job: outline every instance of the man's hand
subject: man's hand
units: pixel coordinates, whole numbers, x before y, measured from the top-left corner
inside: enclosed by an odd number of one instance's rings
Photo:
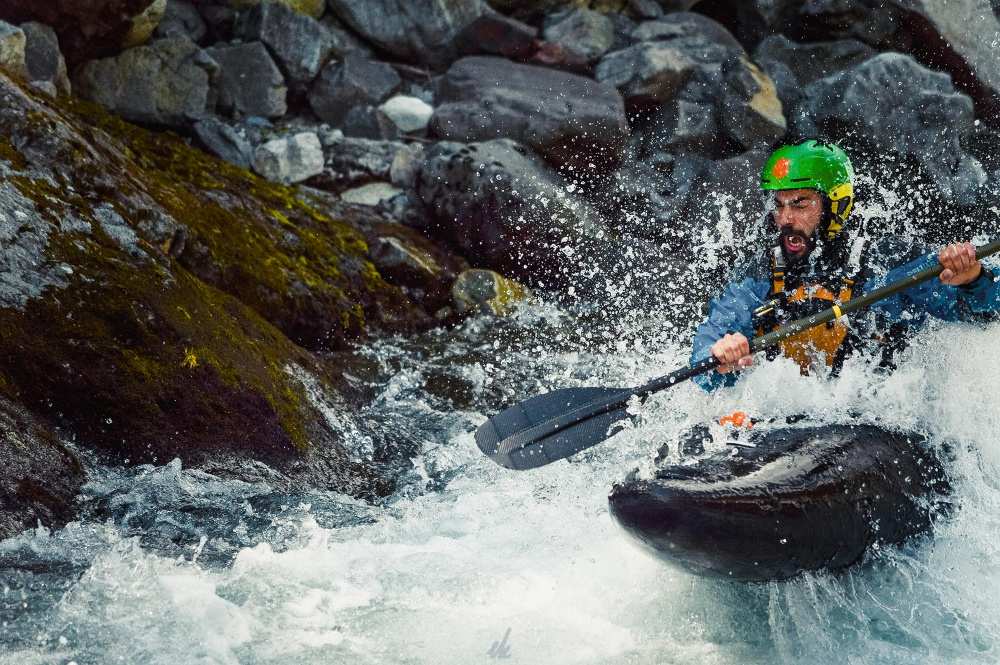
[[[745,336],[739,333],[727,334],[716,342],[711,348],[711,353],[720,363],[716,370],[720,373],[725,374],[733,371],[750,367],[753,363],[753,358],[750,354],[749,342]]]
[[[982,270],[982,265],[976,258],[976,249],[972,243],[957,243],[944,247],[939,254],[939,260],[944,269],[939,277],[944,284],[954,286],[967,284],[978,278]]]

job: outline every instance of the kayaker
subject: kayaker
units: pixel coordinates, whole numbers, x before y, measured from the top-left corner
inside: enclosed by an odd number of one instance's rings
[[[939,260],[944,269],[939,279],[916,286],[878,303],[869,313],[850,322],[842,320],[811,329],[785,341],[768,358],[783,354],[798,363],[803,374],[825,364],[834,375],[853,351],[867,352],[882,367],[893,368],[893,354],[904,346],[906,338],[924,323],[928,315],[947,321],[994,319],[1000,310],[1000,280],[976,258],[972,243],[954,243],[935,253],[906,248],[896,237],[873,242],[852,230],[848,221],[854,202],[854,172],[848,156],[837,145],[809,140],[774,150],[762,169],[761,186],[768,194],[769,219],[777,236],[774,246],[744,269],[710,305],[707,319],[698,327],[694,339],[692,361],[699,361],[712,354],[722,362],[717,371],[694,378],[705,390],[734,385],[737,371],[753,365],[748,339],[793,320],[815,313],[928,267]]]

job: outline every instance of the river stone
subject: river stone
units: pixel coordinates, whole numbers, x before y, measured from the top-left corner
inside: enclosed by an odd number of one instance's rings
[[[956,92],[948,75],[926,69],[909,56],[897,53],[882,53],[851,69],[814,82],[804,89],[804,99],[793,114],[793,127],[800,135],[837,137],[852,132],[916,161],[935,179],[943,194],[951,200],[960,203],[972,203],[977,188],[985,182],[985,173],[978,161],[965,154],[960,141],[973,129],[973,104],[969,96]]]
[[[324,154],[325,165],[323,173],[315,178],[312,185],[334,192],[376,181],[390,181],[398,187],[411,187],[417,168],[412,162],[420,159],[424,149],[419,145],[409,145],[396,141],[373,140],[344,136],[338,132],[320,133]]]
[[[271,140],[258,147],[255,152],[253,166],[255,171],[269,180],[286,184],[301,182],[322,172],[324,165],[323,151],[318,136],[312,132],[301,132],[294,135]]]
[[[406,62],[422,63],[437,67],[446,65],[454,55],[454,41],[458,34],[483,13],[485,5],[481,0],[328,0],[329,8],[354,31],[379,48]]]
[[[781,35],[772,35],[762,41],[754,51],[754,60],[768,75],[776,85],[779,97],[786,105],[792,106],[800,101],[803,87],[812,82],[843,70],[849,69],[875,55],[876,51],[866,44],[854,39],[820,42],[797,43]]]
[[[146,9],[132,19],[130,27],[123,40],[122,47],[126,49],[145,44],[153,34],[165,13],[168,0],[151,0]]]
[[[398,95],[391,98],[378,107],[380,114],[393,124],[401,134],[425,133],[435,109],[419,98],[402,95]]]
[[[641,23],[633,30],[631,38],[639,42],[665,42],[684,53],[689,57],[701,63],[719,63],[734,55],[743,54],[743,47],[723,25],[705,16],[689,12],[676,12],[656,20]]]
[[[27,75],[26,63],[26,35],[22,29],[0,20],[0,67],[18,76],[23,76]]]
[[[60,50],[57,35],[51,27],[35,22],[26,22],[20,26],[26,36],[25,57],[25,62],[29,80],[35,82],[40,81],[50,83],[59,94],[67,95],[71,94],[71,85],[68,77],[66,63]]]
[[[240,15],[234,27],[234,34],[245,41],[258,41],[267,46],[286,76],[288,82],[294,85],[306,85],[314,79],[325,62],[332,48],[332,39],[324,26],[306,14],[299,13],[282,4],[264,2]]]
[[[331,14],[327,14],[319,21],[325,29],[331,57],[342,60],[350,52],[359,52],[373,59],[375,58],[372,48],[348,30],[341,21]]]
[[[207,150],[224,160],[241,168],[250,168],[253,161],[253,148],[248,140],[235,128],[215,117],[208,117],[196,122],[193,127],[195,134]]]
[[[230,7],[241,10],[255,7],[268,3],[280,4],[300,14],[316,19],[320,18],[323,14],[326,8],[326,0],[229,0]]]
[[[401,189],[385,182],[373,182],[362,186],[344,191],[340,195],[341,199],[346,202],[354,204],[374,207],[386,202],[403,193]]]
[[[697,66],[696,62],[681,51],[668,45],[651,42],[643,42],[623,50],[609,54],[602,59],[595,71],[595,76],[598,81],[615,87],[620,90],[626,101],[633,105],[661,104],[673,98]]]
[[[438,98],[440,104],[432,121],[433,132],[444,139],[470,141],[508,137],[530,146],[555,164],[586,168],[593,162],[617,162],[628,135],[628,127],[622,98],[614,88],[577,75],[534,66],[518,64],[496,57],[475,56],[457,60],[441,81]]]
[[[429,255],[395,237],[379,237],[371,249],[371,254],[373,262],[381,274],[394,283],[403,282],[427,282],[440,276],[443,271],[441,266]]]
[[[5,398],[0,398],[0,465],[3,469],[0,479],[0,540],[7,539],[23,531],[40,525],[53,529],[61,527],[75,516],[75,499],[85,479],[84,470],[76,455],[58,441],[53,433],[22,407]]]
[[[530,297],[530,291],[517,282],[491,270],[471,269],[459,274],[452,287],[452,296],[455,307],[461,314],[480,314],[502,316],[511,313],[516,304]]]
[[[184,0],[168,0],[165,13],[156,30],[155,35],[160,38],[167,37],[186,37],[192,41],[199,43],[205,38],[208,28],[203,18],[193,4]]]
[[[220,65],[218,81],[218,101],[220,110],[236,115],[278,118],[287,112],[287,88],[281,72],[263,44],[258,41],[243,44],[217,45],[206,50],[207,54]]]
[[[769,77],[750,61],[742,57],[728,62],[724,65],[724,77],[727,85],[726,94],[720,106],[721,124],[727,135],[746,150],[774,144],[786,133],[787,125],[782,106],[774,84]]]
[[[324,67],[309,93],[309,102],[313,111],[320,119],[333,125],[342,124],[351,108],[361,106],[374,106],[382,102],[399,89],[402,82],[395,70],[388,64],[372,60],[360,53],[349,53],[341,63],[331,63]]]
[[[211,85],[219,70],[218,63],[187,38],[171,38],[158,40],[149,45],[130,49],[116,57],[97,60],[86,63],[77,74],[73,84],[76,93],[133,122],[180,127],[186,127],[191,119],[201,117],[212,111],[216,102]]]
[[[528,58],[535,52],[538,29],[486,7],[481,15],[469,24],[456,36],[454,43],[460,55],[494,55],[515,60],[523,60]]]
[[[548,20],[543,34],[546,40],[560,45],[578,54],[586,61],[591,62],[597,60],[615,44],[615,26],[607,16],[592,10],[580,8],[558,13]]]

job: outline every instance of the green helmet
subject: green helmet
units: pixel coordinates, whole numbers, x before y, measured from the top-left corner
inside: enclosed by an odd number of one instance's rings
[[[774,151],[764,165],[761,175],[761,186],[763,190],[816,189],[824,196],[827,203],[825,235],[828,240],[835,238],[841,231],[851,211],[854,197],[853,186],[854,171],[848,156],[838,146],[809,139],[794,145],[783,146]]]

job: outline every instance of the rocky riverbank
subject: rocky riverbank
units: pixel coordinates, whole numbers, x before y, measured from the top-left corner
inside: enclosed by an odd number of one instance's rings
[[[1000,168],[1000,11],[973,0],[870,0],[730,3],[652,0],[518,2],[514,0],[97,0],[93,2],[9,0],[0,7],[0,318],[7,353],[0,356],[0,408],[4,429],[0,538],[28,525],[68,520],[83,474],[67,440],[118,463],[182,461],[236,477],[260,473],[279,484],[325,487],[368,498],[391,492],[393,478],[380,466],[386,434],[352,419],[351,410],[367,398],[348,348],[364,336],[411,333],[476,315],[501,315],[533,289],[555,298],[647,307],[679,291],[689,304],[675,309],[682,323],[693,315],[717,276],[686,271],[692,245],[713,232],[724,208],[750,233],[758,223],[756,173],[771,146],[805,136],[821,135],[845,144],[863,177],[861,189],[888,228],[916,229],[930,240],[996,231]],[[874,180],[890,171],[898,187]],[[377,452],[351,448],[360,437]]]

